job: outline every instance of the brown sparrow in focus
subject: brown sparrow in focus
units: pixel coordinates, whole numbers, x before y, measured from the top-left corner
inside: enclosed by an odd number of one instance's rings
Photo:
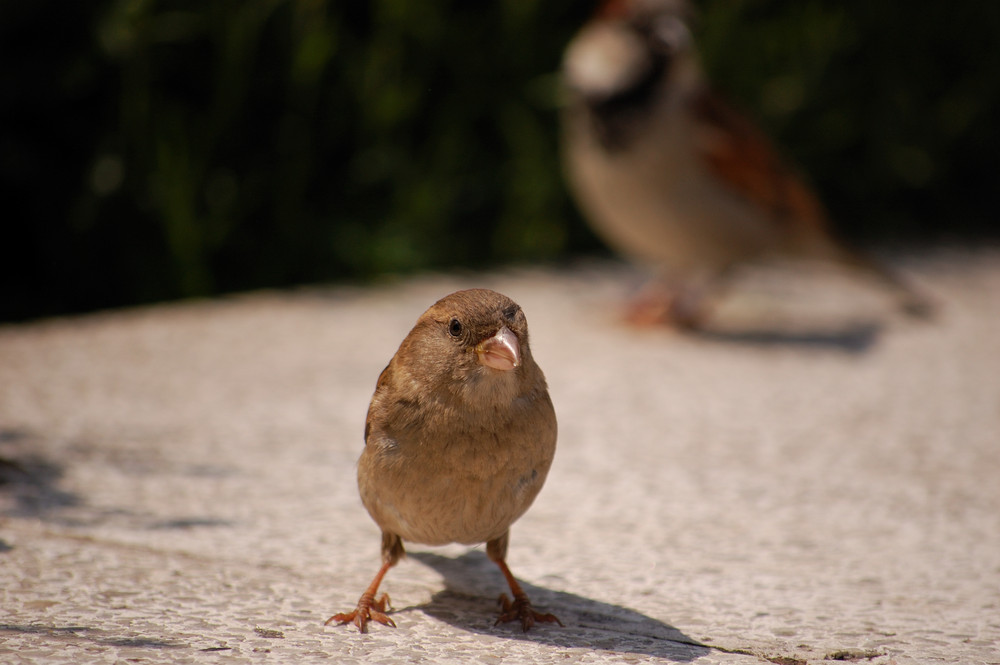
[[[872,274],[898,294],[906,311],[920,315],[930,313],[930,303],[882,266],[834,239],[825,211],[815,196],[752,122],[728,105],[711,89],[700,68],[689,27],[693,12],[685,0],[608,0],[572,40],[565,51],[562,72],[569,103],[563,114],[563,150],[569,181],[582,212],[601,237],[627,257],[654,267],[669,290],[639,304],[632,318],[649,321],[666,319],[681,325],[698,325],[704,315],[703,301],[731,268],[746,261],[773,256],[830,260]]]
[[[510,588],[514,600],[500,596],[502,608],[497,623],[518,619],[526,632],[536,621],[561,623],[554,615],[537,613],[505,563],[511,525],[527,510],[543,485],[555,452],[557,430],[556,417],[543,374],[530,353],[526,318],[520,307],[506,296],[489,290],[477,289],[455,292],[434,304],[418,320],[380,376],[366,418],[365,447],[357,466],[361,500],[382,531],[382,566],[353,611],[332,616],[327,622],[353,623],[364,633],[369,619],[394,627],[394,622],[385,613],[389,596],[375,597],[384,575],[404,554],[403,540],[431,545],[486,543],[487,556],[498,565]]]

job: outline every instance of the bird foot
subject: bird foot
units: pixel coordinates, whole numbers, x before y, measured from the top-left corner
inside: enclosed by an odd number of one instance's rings
[[[672,327],[683,331],[696,330],[704,326],[708,313],[701,299],[691,294],[658,288],[648,288],[633,299],[627,306],[624,316],[626,322],[637,327],[654,327],[663,326]]]
[[[515,620],[519,620],[525,633],[537,622],[550,623],[556,623],[563,626],[560,620],[554,615],[550,613],[540,613],[534,610],[528,597],[524,595],[515,596],[513,601],[505,594],[501,594],[499,598],[499,604],[501,608],[501,612],[494,625]]]
[[[361,596],[355,609],[351,612],[334,614],[323,625],[328,625],[332,622],[337,622],[337,626],[353,622],[362,634],[367,632],[367,622],[374,621],[393,627],[397,627],[392,619],[385,614],[386,608],[391,609],[390,600],[388,594],[383,594],[376,600],[372,594],[365,593]]]

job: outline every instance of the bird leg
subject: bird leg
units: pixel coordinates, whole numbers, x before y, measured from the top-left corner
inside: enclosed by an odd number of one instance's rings
[[[508,534],[500,538],[487,543],[487,554],[499,567],[507,582],[513,597],[512,601],[505,593],[499,596],[501,611],[494,625],[515,620],[520,620],[523,631],[527,632],[536,622],[564,624],[552,613],[540,613],[535,611],[528,597],[522,589],[505,562]]]
[[[385,614],[386,607],[391,607],[388,594],[384,593],[376,600],[375,595],[384,576],[393,564],[386,562],[382,566],[369,586],[361,596],[355,609],[349,612],[335,614],[328,619],[324,625],[328,625],[332,622],[336,622],[340,625],[352,622],[362,634],[367,632],[367,621],[372,620],[395,628],[395,622]]]
[[[401,542],[397,536],[384,532],[382,546],[383,565],[360,598],[355,609],[349,612],[336,614],[330,617],[323,625],[328,625],[332,622],[342,625],[348,623],[353,623],[361,633],[366,633],[368,621],[373,620],[388,626],[395,627],[393,620],[385,614],[387,608],[391,609],[390,599],[387,593],[383,593],[377,600],[375,596],[383,578],[390,568],[396,564],[405,553]]]

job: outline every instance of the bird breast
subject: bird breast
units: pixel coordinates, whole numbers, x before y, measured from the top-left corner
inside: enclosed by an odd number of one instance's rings
[[[439,426],[422,426],[399,432],[388,430],[373,431],[359,462],[358,475],[362,499],[369,512],[382,529],[396,534],[408,541],[434,545],[451,543],[476,544],[499,537],[527,510],[543,485],[554,454],[556,437],[554,412],[547,396],[533,400],[528,413],[486,426],[467,428],[449,422]],[[534,423],[533,429],[526,428],[523,423]]]

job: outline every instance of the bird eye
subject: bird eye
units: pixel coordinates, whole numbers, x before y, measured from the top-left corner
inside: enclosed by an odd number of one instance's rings
[[[667,48],[669,52],[676,53],[688,47],[691,40],[691,35],[685,23],[679,18],[675,16],[666,16],[658,19],[653,22],[652,33],[658,44]]]
[[[449,327],[449,331],[452,336],[457,337],[462,334],[463,328],[462,323],[457,319],[453,318],[450,322]]]

